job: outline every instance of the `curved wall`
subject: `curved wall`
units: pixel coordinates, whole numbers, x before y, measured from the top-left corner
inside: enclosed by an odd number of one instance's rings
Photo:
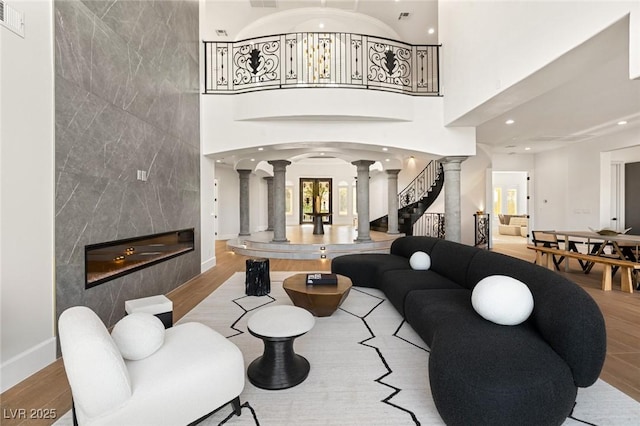
[[[351,89],[287,89],[232,95],[205,95],[201,97],[203,155],[214,154],[230,150],[291,143],[342,142],[394,147],[443,156],[450,155],[474,155],[476,151],[475,142],[475,128],[445,128],[442,123],[443,98],[437,97],[426,98],[390,93]]]

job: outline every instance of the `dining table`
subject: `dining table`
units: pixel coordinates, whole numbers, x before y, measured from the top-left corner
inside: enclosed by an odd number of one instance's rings
[[[585,231],[561,231],[550,231],[547,233],[555,235],[559,239],[564,239],[565,243],[565,249],[568,251],[578,251],[577,244],[582,243],[586,244],[588,253],[599,256],[605,255],[635,262],[640,262],[640,235],[635,235],[609,232]],[[584,273],[588,273],[594,265],[591,263],[583,266]],[[605,253],[606,247],[611,247],[611,253]],[[565,265],[565,269],[568,270],[568,261]],[[582,241],[575,241],[579,239]]]

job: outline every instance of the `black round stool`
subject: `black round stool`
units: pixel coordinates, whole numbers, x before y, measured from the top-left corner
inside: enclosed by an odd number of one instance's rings
[[[278,305],[261,309],[250,317],[248,323],[248,329],[251,334],[263,340],[264,344],[264,354],[256,359],[248,366],[247,375],[251,383],[260,388],[271,390],[285,389],[298,385],[306,379],[310,370],[310,363],[303,357],[295,353],[293,347],[294,340],[313,328],[315,321],[312,314],[304,309],[288,305]]]

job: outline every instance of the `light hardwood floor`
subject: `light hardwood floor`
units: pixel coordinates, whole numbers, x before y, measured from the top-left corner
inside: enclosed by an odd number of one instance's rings
[[[596,269],[588,275],[575,271],[567,274],[570,279],[578,283],[593,297],[600,307],[606,319],[608,344],[607,357],[601,378],[640,402],[640,293],[628,294],[619,291],[619,277],[614,278],[614,290],[610,292],[600,290],[600,270]],[[30,410],[44,409],[54,410],[59,417],[71,408],[71,396],[62,361],[59,360],[0,395],[0,423],[4,426],[51,425],[55,420],[29,418]],[[246,257],[228,252],[224,241],[217,241],[216,246],[217,266],[193,279],[167,295],[174,302],[174,320],[178,320],[236,272],[244,272]],[[330,269],[330,260],[294,260],[270,259],[270,267],[271,271],[325,271]],[[523,244],[497,244],[492,250],[530,261],[535,257]],[[20,408],[25,410],[27,419],[13,418]]]

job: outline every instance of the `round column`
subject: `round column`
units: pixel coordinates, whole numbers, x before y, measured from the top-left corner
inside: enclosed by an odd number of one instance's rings
[[[242,169],[238,169],[240,187],[239,194],[239,204],[240,226],[239,236],[246,236],[250,235],[250,204],[249,181],[252,170]]]
[[[274,177],[263,177],[267,184],[267,203],[268,225],[266,231],[273,231],[274,210],[273,189],[273,183]]]
[[[399,169],[390,169],[386,170],[388,182],[388,234],[399,234],[398,225],[398,175],[400,171]]]
[[[273,171],[274,175],[273,180],[273,242],[287,242],[286,233],[286,195],[285,191],[286,181],[286,167],[292,163],[286,160],[275,160],[267,162],[273,166]]]
[[[371,241],[370,232],[369,203],[369,167],[375,162],[368,160],[358,160],[351,163],[357,167],[357,202],[358,224],[358,232],[356,241]]]
[[[468,157],[445,157],[439,161],[443,164],[444,176],[445,208],[445,239],[456,242],[461,242],[461,191],[460,187],[461,177],[460,179],[461,163]]]

